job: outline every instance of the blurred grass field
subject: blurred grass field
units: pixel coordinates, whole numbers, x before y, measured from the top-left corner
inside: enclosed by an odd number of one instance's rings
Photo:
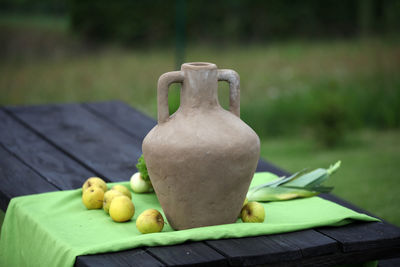
[[[328,40],[314,41],[300,40],[238,46],[220,47],[209,45],[189,44],[186,50],[186,61],[207,61],[216,63],[219,68],[230,68],[237,71],[241,78],[241,102],[242,118],[252,126],[261,137],[261,153],[263,157],[283,168],[292,172],[306,168],[326,167],[338,160],[342,160],[342,167],[332,178],[330,182],[335,188],[333,193],[359,206],[396,225],[400,225],[400,215],[396,205],[400,202],[399,177],[395,169],[400,159],[400,131],[398,126],[400,111],[400,42],[396,40],[372,39],[359,40]],[[155,118],[156,113],[156,86],[159,75],[175,68],[174,48],[162,45],[144,48],[126,48],[113,44],[99,46],[90,44],[81,45],[79,40],[68,32],[65,21],[58,20],[53,27],[48,26],[52,20],[35,18],[36,24],[25,18],[21,20],[14,16],[0,20],[1,55],[0,68],[0,105],[23,105],[68,102],[100,101],[114,99],[119,99]],[[228,85],[220,83],[220,101],[224,107],[228,107]],[[170,95],[171,110],[179,104],[179,86],[173,86]],[[335,146],[328,146],[331,139]]]

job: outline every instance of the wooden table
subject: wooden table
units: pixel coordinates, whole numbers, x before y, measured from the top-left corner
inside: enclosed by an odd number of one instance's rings
[[[114,101],[99,103],[67,104],[20,107],[0,107],[0,208],[5,211],[11,197],[44,192],[79,188],[88,176],[100,176],[109,182],[127,181],[135,169],[135,162],[141,154],[141,143],[148,131],[155,125],[155,121],[121,102]],[[189,242],[173,246],[141,248],[120,252],[77,257],[75,266],[133,266],[144,265],[153,266],[176,265],[261,265],[259,264],[297,266],[301,265],[326,266],[337,264],[362,262],[380,259],[400,257],[400,229],[385,222],[356,223],[341,227],[326,227],[283,234],[235,239],[215,240],[200,242]],[[270,171],[282,176],[286,172],[265,161],[260,160],[257,171]],[[359,211],[360,209],[332,195],[320,196]],[[400,266],[399,258],[379,262],[383,266]]]

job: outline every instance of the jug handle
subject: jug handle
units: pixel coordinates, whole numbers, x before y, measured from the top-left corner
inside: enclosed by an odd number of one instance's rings
[[[218,81],[225,81],[229,83],[230,89],[230,110],[232,113],[238,117],[240,117],[240,78],[238,74],[238,73],[233,70],[227,69],[221,69],[219,70],[218,71]]]
[[[173,83],[182,83],[184,78],[183,72],[181,71],[171,71],[173,72],[168,72],[161,75],[158,81],[157,93],[158,109],[158,123],[162,123],[167,121],[169,117],[168,94],[169,86]]]

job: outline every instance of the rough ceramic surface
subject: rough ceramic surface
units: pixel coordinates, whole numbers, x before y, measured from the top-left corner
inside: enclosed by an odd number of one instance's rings
[[[205,226],[232,223],[236,221],[253,175],[255,171],[259,157],[260,143],[257,134],[239,118],[239,76],[233,70],[218,70],[215,64],[208,63],[187,63],[182,65],[181,71],[165,73],[160,77],[158,85],[158,124],[148,133],[143,142],[143,152],[154,189],[170,225],[177,230]],[[170,84],[175,82],[182,83],[181,94],[181,104],[179,108],[171,117],[168,113],[168,88]],[[217,89],[219,80],[230,82],[230,111],[223,110],[218,101]]]

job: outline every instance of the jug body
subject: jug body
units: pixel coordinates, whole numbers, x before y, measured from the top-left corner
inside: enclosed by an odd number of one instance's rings
[[[205,226],[232,223],[236,221],[257,165],[259,157],[260,143],[257,134],[239,118],[239,78],[235,71],[227,70],[218,70],[214,64],[208,63],[187,63],[182,65],[181,71],[167,73],[161,76],[158,85],[158,124],[148,133],[143,142],[143,153],[154,189],[170,225],[177,230]],[[179,108],[171,117],[168,113],[167,87],[173,82],[182,83],[181,94],[181,104]],[[228,81],[230,85],[230,112],[224,109],[219,105],[217,92],[218,80]]]

